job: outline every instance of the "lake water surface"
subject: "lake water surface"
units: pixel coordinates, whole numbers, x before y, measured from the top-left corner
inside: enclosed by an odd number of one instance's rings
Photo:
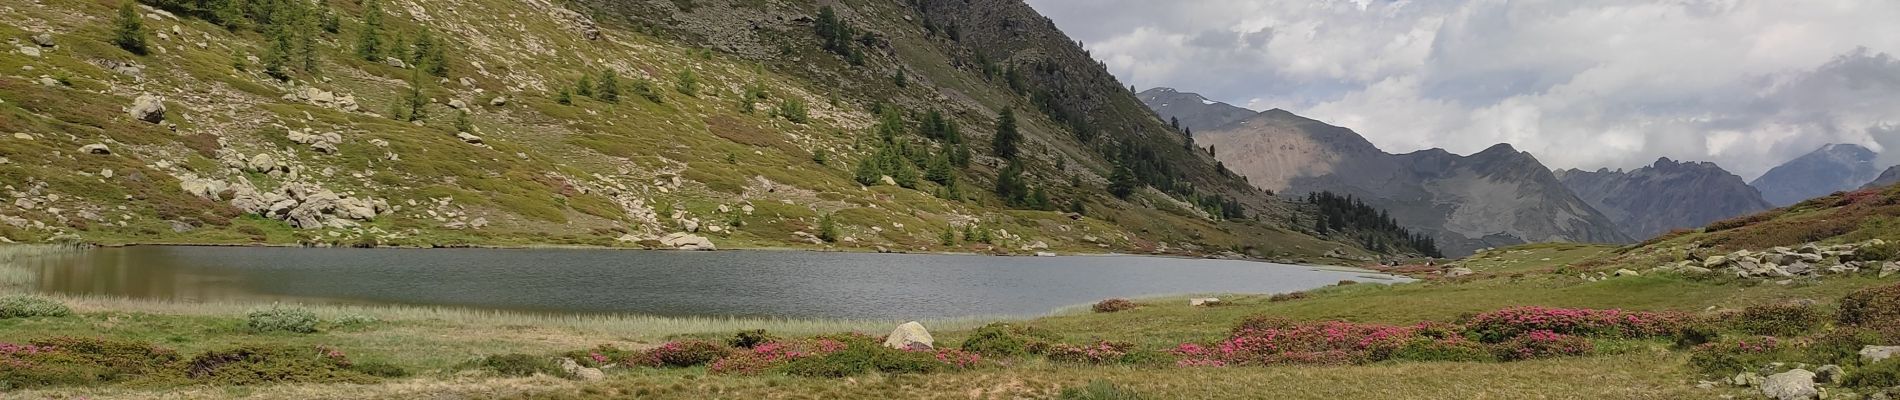
[[[555,313],[628,313],[673,316],[761,316],[795,318],[912,319],[972,316],[1031,316],[1107,298],[1200,293],[1273,293],[1311,289],[1344,280],[1385,282],[1371,277],[1392,278],[1367,272],[1240,261],[1121,256],[1013,257],[760,251],[678,252],[554,249],[350,249],[140,246],[96,249],[14,262],[41,292],[192,301],[288,301],[322,303],[422,305]]]

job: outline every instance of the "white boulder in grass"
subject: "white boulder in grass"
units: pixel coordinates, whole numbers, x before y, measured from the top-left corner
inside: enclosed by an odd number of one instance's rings
[[[902,350],[924,350],[933,349],[934,339],[921,323],[915,321],[911,321],[898,326],[885,340],[884,346]]]
[[[1191,298],[1189,301],[1190,306],[1208,306],[1218,304],[1221,300],[1217,298]]]

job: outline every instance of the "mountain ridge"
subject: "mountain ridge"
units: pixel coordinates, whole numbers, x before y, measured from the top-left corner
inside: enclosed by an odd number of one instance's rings
[[[1595,171],[1572,169],[1557,170],[1555,174],[1563,184],[1613,221],[1627,235],[1640,239],[1653,237],[1675,230],[1701,227],[1723,219],[1765,211],[1773,208],[1756,189],[1737,176],[1710,162],[1679,162],[1663,156],[1649,166],[1627,171],[1603,168]]]
[[[1811,198],[1823,196],[1839,191],[1856,189],[1876,178],[1882,171],[1873,164],[1878,155],[1870,149],[1859,145],[1835,143],[1826,145],[1775,167],[1748,183],[1762,192],[1764,198],[1776,206],[1786,206]]]

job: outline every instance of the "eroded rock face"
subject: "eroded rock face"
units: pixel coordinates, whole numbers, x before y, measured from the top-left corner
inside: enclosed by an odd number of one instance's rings
[[[932,349],[934,345],[934,339],[921,323],[912,321],[900,325],[888,336],[883,345],[891,348],[905,350],[925,350]]]
[[[135,119],[151,123],[158,123],[164,120],[166,111],[162,97],[149,94],[139,96],[127,110],[128,114]]]
[[[260,191],[247,183],[234,186],[230,204],[245,211],[289,222],[291,226],[302,229],[343,228],[358,226],[355,221],[367,221],[387,212],[390,206],[383,200],[344,196],[310,183],[290,182],[273,191]]]

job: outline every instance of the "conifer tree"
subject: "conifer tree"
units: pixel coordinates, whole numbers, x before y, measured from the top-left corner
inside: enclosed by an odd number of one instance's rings
[[[617,72],[612,69],[608,69],[603,72],[596,91],[597,99],[610,103],[617,103],[619,99],[620,89],[618,83]]]
[[[132,0],[125,0],[120,9],[115,25],[114,34],[112,42],[119,47],[138,55],[145,55],[148,49],[142,22],[142,17],[138,12]]]
[[[380,61],[383,48],[382,37],[382,13],[380,2],[376,0],[363,0],[364,14],[364,27],[360,34],[357,46],[357,53],[359,57],[367,61]]]
[[[1018,154],[1018,143],[1021,139],[1013,109],[1004,109],[997,121],[997,132],[993,139],[994,152],[997,157],[1014,161]]]

